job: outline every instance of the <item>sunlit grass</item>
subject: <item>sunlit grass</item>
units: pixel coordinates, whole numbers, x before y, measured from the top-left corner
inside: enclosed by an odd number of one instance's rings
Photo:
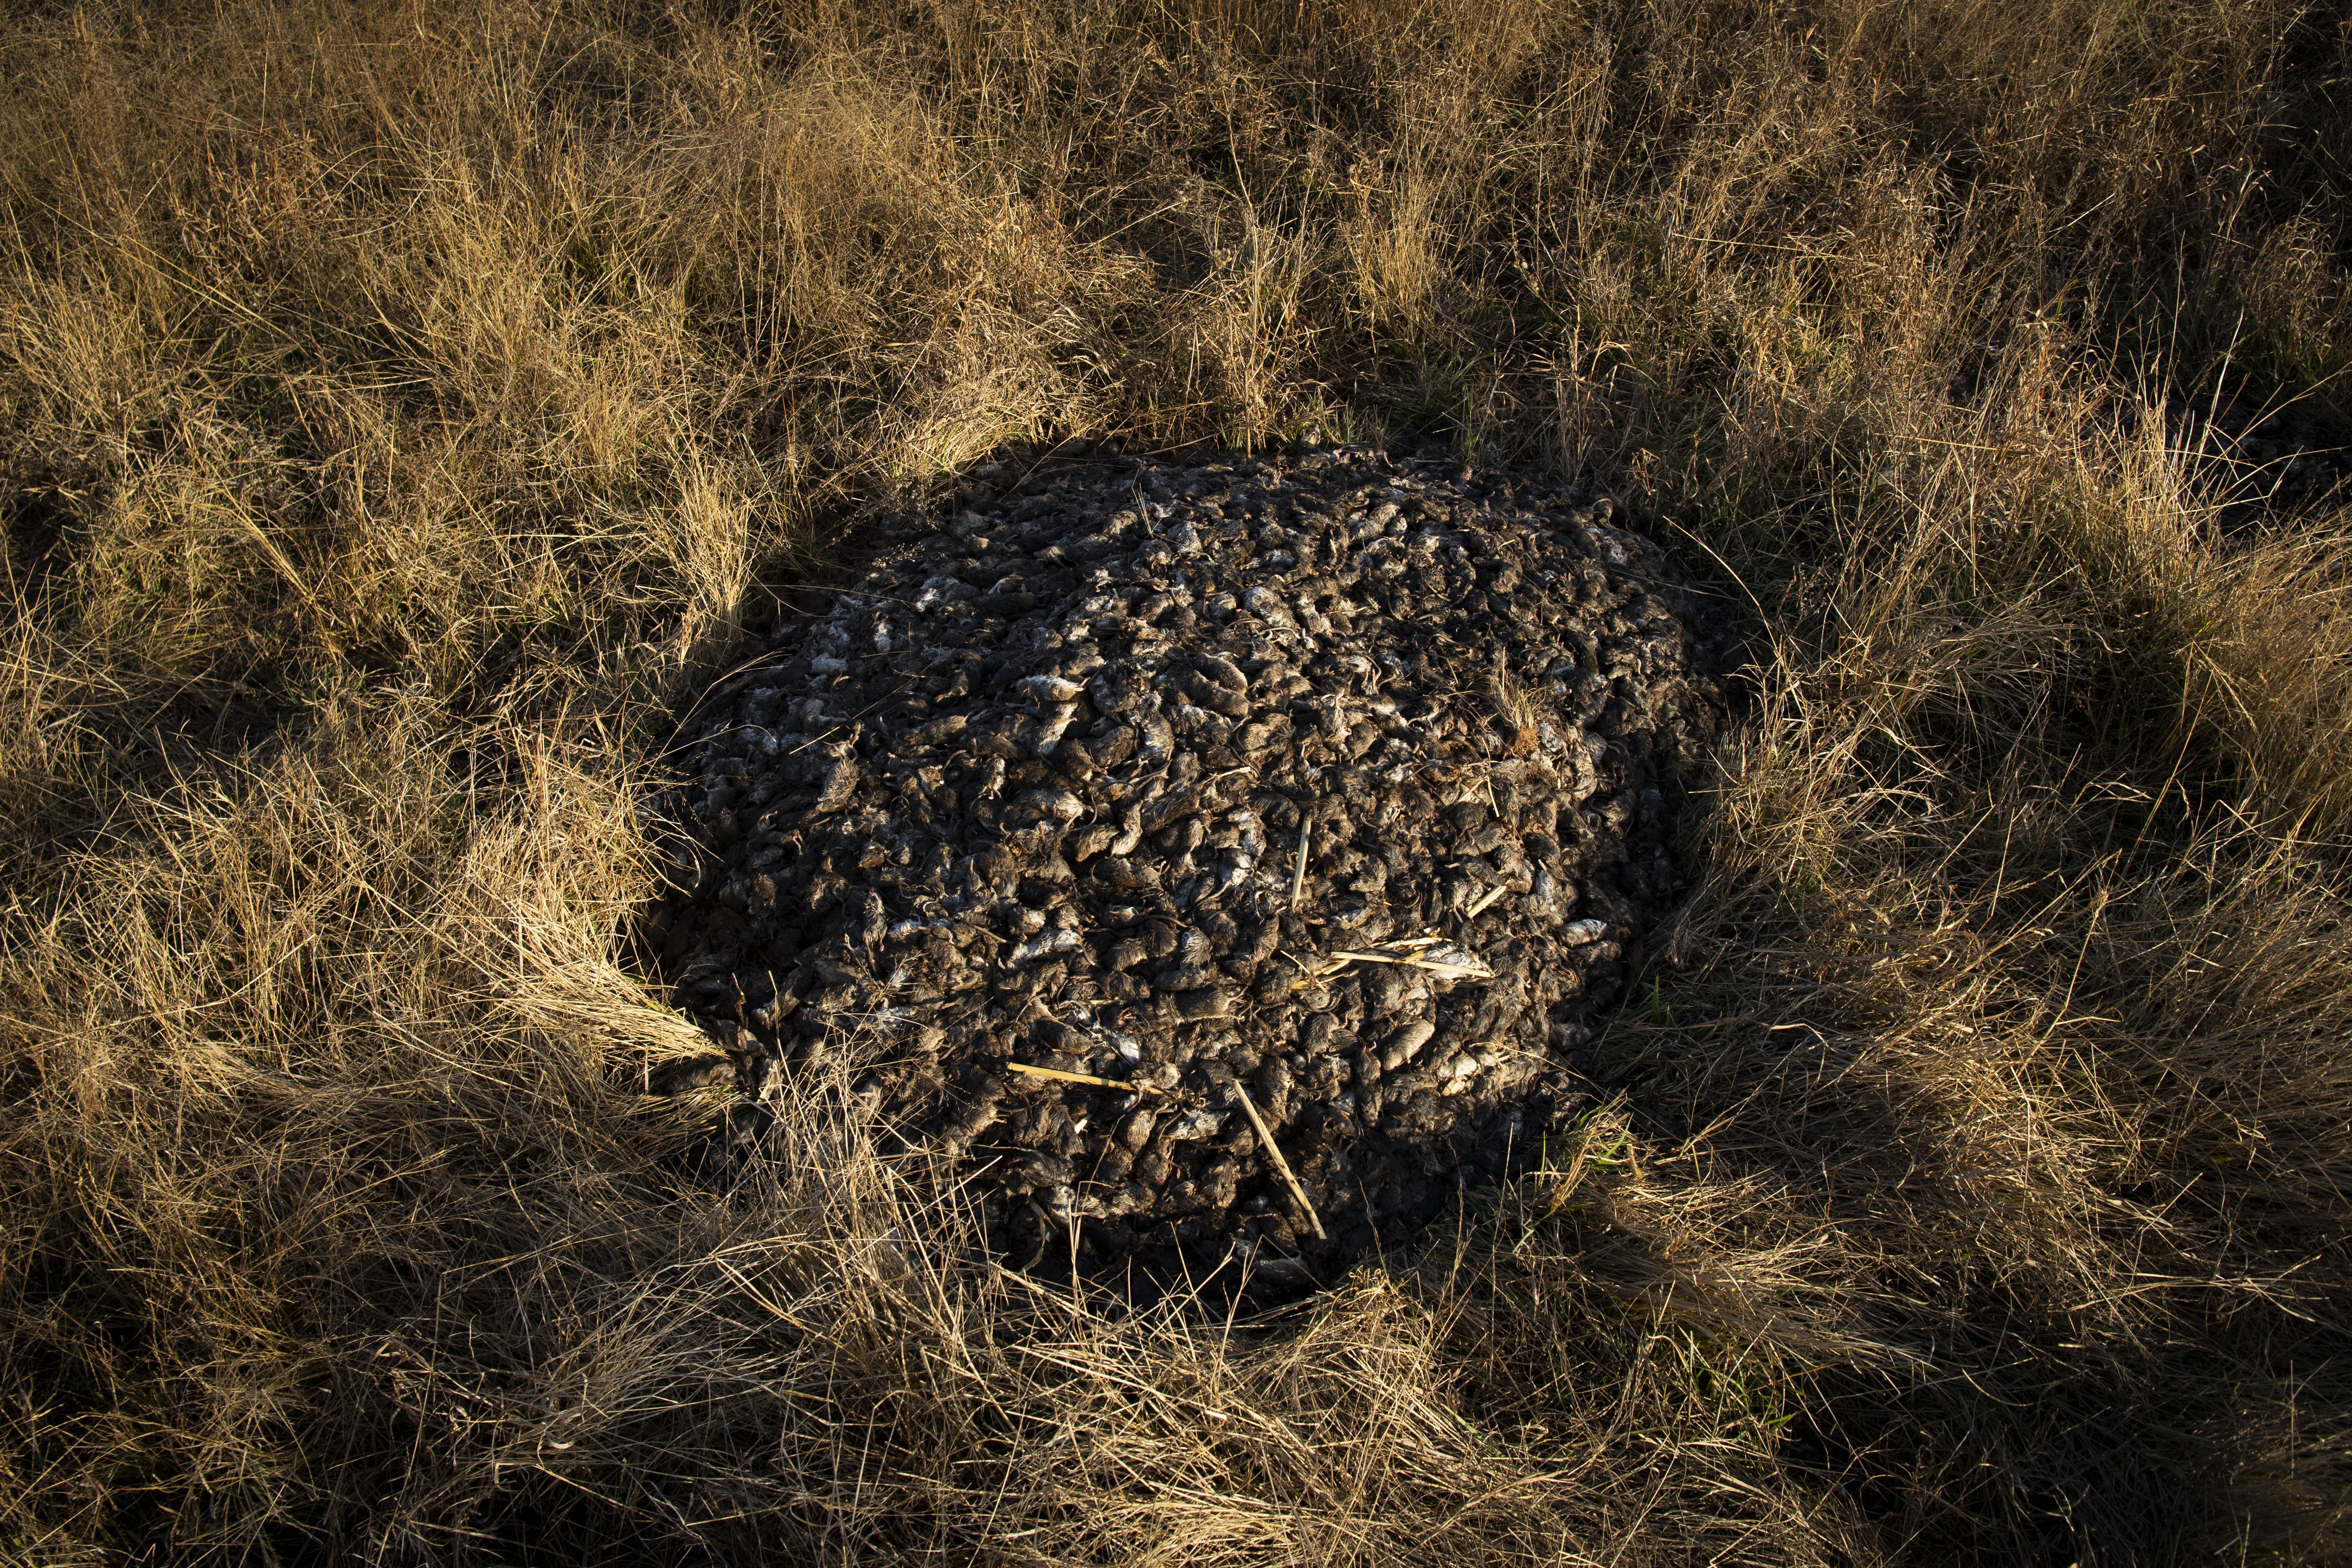
[[[2266,510],[2179,410],[2292,403],[2341,435],[2352,308],[2342,259],[2345,36],[2292,5],[1497,5],[1487,0],[1111,7],[50,9],[0,43],[0,450],[9,601],[0,638],[0,807],[13,826],[0,933],[0,1541],[26,1562],[677,1560],[1262,1563],[2075,1561],[2341,1554],[2352,1476],[2346,1192],[2352,1187],[2346,573],[2341,510]],[[1260,448],[1307,437],[1441,445],[1466,462],[1536,464],[1620,498],[1737,620],[1753,699],[1690,839],[1705,876],[1592,1051],[1609,1094],[1518,1192],[1465,1194],[1461,1219],[1292,1312],[1238,1325],[1181,1300],[1141,1314],[991,1271],[938,1174],[882,1160],[830,1083],[796,1084],[757,1181],[726,1200],[690,1181],[688,1150],[732,1090],[646,1096],[657,1068],[708,1049],[646,974],[631,932],[665,857],[646,812],[676,710],[771,613],[775,591],[852,559],[862,519],[1020,444]]]

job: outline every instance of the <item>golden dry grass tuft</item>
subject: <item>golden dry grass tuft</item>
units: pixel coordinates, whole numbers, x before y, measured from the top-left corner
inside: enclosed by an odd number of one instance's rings
[[[2337,1559],[2352,1550],[2351,606],[2341,505],[2278,506],[2189,411],[2286,405],[2325,443],[2352,432],[2352,30],[2288,0],[1862,5],[1760,0],[1177,0],[1094,5],[238,5],[37,7],[0,40],[0,1542],[14,1562],[1831,1563]],[[829,569],[868,508],[1021,441],[1261,446],[1309,437],[1449,442],[1468,458],[1539,463],[1619,495],[1744,617],[1755,695],[1693,840],[1706,871],[1598,1047],[1619,1091],[1515,1191],[1466,1194],[1458,1221],[1300,1307],[1243,1322],[1181,1300],[1137,1312],[973,1266],[955,1193],[880,1159],[834,1084],[804,1084],[751,1185],[721,1200],[686,1177],[719,1091],[647,1096],[655,1070],[705,1048],[635,963],[630,925],[657,871],[645,810],[674,711],[791,584]]]

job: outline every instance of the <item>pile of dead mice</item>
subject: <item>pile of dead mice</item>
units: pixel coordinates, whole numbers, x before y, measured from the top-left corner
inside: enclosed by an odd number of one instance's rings
[[[864,572],[815,613],[788,617],[693,713],[678,755],[688,783],[667,801],[679,848],[647,937],[685,1006],[711,1025],[751,1104],[730,1122],[738,1157],[757,1158],[760,1100],[791,1079],[844,1084],[908,1156],[950,1162],[974,1194],[994,1245],[1019,1262],[1075,1248],[1083,1265],[1249,1263],[1319,1276],[1375,1247],[1392,1247],[1531,1156],[1551,1125],[1583,1104],[1576,1050],[1624,984],[1629,950],[1685,883],[1672,849],[1677,813],[1726,711],[1696,598],[1652,544],[1537,477],[1340,451],[1187,464],[1119,458],[989,466],[951,496],[885,524]]]

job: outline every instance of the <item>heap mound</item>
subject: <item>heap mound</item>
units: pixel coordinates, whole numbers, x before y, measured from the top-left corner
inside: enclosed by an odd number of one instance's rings
[[[1232,1251],[1321,1268],[1400,1239],[1535,1151],[1550,1121],[1580,1104],[1572,1058],[1593,1011],[1620,993],[1627,948],[1683,883],[1668,845],[1677,806],[1725,709],[1690,599],[1654,547],[1553,487],[1350,452],[1188,467],[1125,461],[992,471],[951,500],[887,526],[871,566],[820,613],[787,618],[766,651],[705,700],[686,755],[694,783],[676,799],[693,843],[651,925],[686,1005],[720,1028],[740,1082],[756,1097],[780,1075],[841,1071],[907,1147],[964,1162],[996,1244],[1030,1258],[1049,1240],[1102,1261],[1200,1262]]]

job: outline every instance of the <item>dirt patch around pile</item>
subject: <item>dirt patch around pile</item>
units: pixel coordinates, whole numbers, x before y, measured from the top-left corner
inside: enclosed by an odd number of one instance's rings
[[[682,755],[692,783],[671,801],[686,841],[652,934],[682,999],[730,1047],[698,1072],[734,1074],[751,1101],[729,1124],[734,1157],[757,1157],[761,1100],[793,1075],[839,1074],[912,1157],[943,1161],[968,1181],[993,1243],[1020,1263],[1076,1252],[1081,1267],[1212,1268],[1236,1258],[1265,1277],[1311,1281],[1415,1230],[1527,1161],[1590,1096],[1573,1064],[1597,1009],[1619,998],[1632,945],[1685,883],[1671,847],[1677,815],[1726,714],[1717,653],[1696,628],[1697,600],[1653,544],[1612,524],[1612,509],[1528,477],[1346,451],[1186,465],[1127,459],[992,466],[954,498],[887,524],[868,569],[818,613],[787,618],[766,650],[702,702]]]

